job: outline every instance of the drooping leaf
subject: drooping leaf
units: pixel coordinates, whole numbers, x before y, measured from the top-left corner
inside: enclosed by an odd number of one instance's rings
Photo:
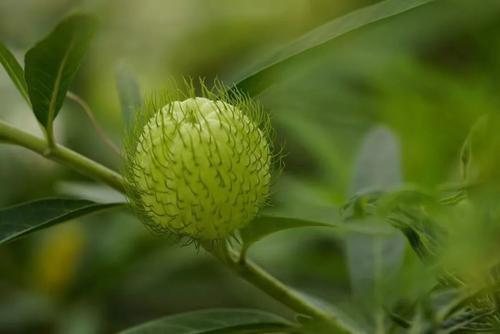
[[[126,64],[122,63],[117,67],[116,72],[116,82],[119,100],[120,102],[123,118],[127,126],[133,121],[134,113],[142,104],[142,99],[138,82],[132,71]]]
[[[24,72],[22,68],[14,56],[0,40],[0,62],[15,85],[25,100],[29,103],[28,92],[26,82],[24,76]]]
[[[391,236],[374,236],[351,233],[346,240],[347,257],[351,283],[354,293],[360,296],[372,295],[382,282],[396,272],[401,264],[405,244],[402,236],[396,233]],[[367,134],[364,140],[357,159],[351,190],[351,195],[365,192],[372,189],[379,189],[383,191],[400,185],[401,181],[400,151],[398,142],[390,130],[383,127],[376,127]],[[380,218],[373,216],[365,217],[361,215],[360,219],[365,225],[380,222]],[[372,211],[370,201],[365,201],[365,210]]]
[[[5,208],[0,209],[0,244],[13,240],[38,230],[82,216],[112,208],[124,205],[123,203],[113,203],[101,204],[86,200],[49,198],[28,202]]]
[[[272,76],[279,67],[284,66],[295,58],[302,54],[329,42],[338,37],[367,25],[402,13],[434,1],[435,0],[385,0],[370,6],[363,8],[341,17],[330,21],[305,34],[289,44],[282,48],[277,52],[259,62],[244,74],[241,79],[237,84],[238,89],[245,91],[251,95],[255,95],[271,85],[279,76]]]
[[[293,326],[290,322],[276,315],[258,310],[242,309],[213,309],[192,312],[169,316],[134,327],[121,332],[123,334],[144,334],[149,333],[176,334],[190,334],[245,333],[282,333]]]
[[[25,76],[30,100],[36,117],[43,126],[50,129],[53,121],[61,108],[68,89],[80,65],[95,30],[95,20],[91,17],[84,15],[73,15],[63,21],[45,38],[28,51],[25,57]]]

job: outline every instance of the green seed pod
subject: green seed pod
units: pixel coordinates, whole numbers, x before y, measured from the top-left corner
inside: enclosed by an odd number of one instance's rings
[[[191,84],[187,84],[187,94],[177,88],[174,94],[167,94],[152,99],[140,113],[140,117],[127,137],[125,170],[129,200],[139,217],[154,231],[170,232],[179,237],[188,237],[193,240],[214,240],[226,238],[253,219],[266,200],[269,192],[272,157],[269,136],[269,121],[258,104],[238,93],[233,93],[230,97],[219,83],[215,91],[207,89],[202,83],[202,97],[195,97]]]

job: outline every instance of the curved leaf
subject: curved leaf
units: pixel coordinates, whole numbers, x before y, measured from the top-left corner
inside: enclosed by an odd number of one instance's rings
[[[239,231],[243,242],[243,250],[247,250],[251,246],[258,241],[271,234],[287,229],[307,227],[337,227],[337,225],[301,219],[263,215],[258,217],[257,217],[246,226]]]
[[[272,234],[285,230],[297,228],[314,227],[334,228],[340,231],[346,231],[357,232],[362,234],[377,235],[385,235],[393,232],[386,225],[378,224],[371,226],[364,226],[360,224],[353,223],[345,224],[336,224],[328,222],[315,221],[301,218],[284,217],[271,215],[262,215],[257,217],[246,226],[240,230],[240,235],[243,243],[242,250],[242,255],[244,256],[247,250],[255,243]]]
[[[79,217],[111,208],[124,205],[123,203],[113,203],[101,204],[86,200],[48,198],[24,203],[2,209],[0,209],[0,244],[7,242],[41,229]]]
[[[78,69],[94,33],[95,21],[92,17],[84,15],[75,15],[67,18],[63,21],[45,38],[28,51],[25,58],[25,76],[30,100],[36,117],[41,124],[50,129],[53,120],[61,108],[70,84]]]
[[[402,13],[435,0],[386,0],[358,10],[339,18],[334,19],[312,30],[284,47],[274,54],[262,60],[250,69],[237,84],[237,88],[245,91],[252,96],[257,94],[272,84],[273,78],[271,75],[278,67],[283,65],[303,53],[329,42],[338,37],[367,25]]]
[[[7,48],[1,41],[0,44],[0,62],[15,85],[25,100],[29,103],[29,100],[27,86],[24,76],[24,72],[22,68],[12,53]]]
[[[174,334],[195,334],[240,333],[273,333],[281,332],[293,326],[290,322],[276,315],[258,310],[234,309],[212,309],[192,312],[169,316],[140,325],[121,332],[123,334],[140,334],[151,333]]]

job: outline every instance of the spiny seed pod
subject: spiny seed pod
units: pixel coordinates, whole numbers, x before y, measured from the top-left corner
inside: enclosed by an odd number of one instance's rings
[[[233,92],[229,95],[221,84],[216,82],[212,91],[201,82],[202,97],[195,97],[192,83],[187,83],[184,90],[177,88],[154,98],[139,112],[139,116],[127,137],[126,146],[125,172],[130,203],[140,218],[154,231],[169,232],[180,237],[188,237],[192,240],[216,240],[226,238],[253,219],[268,197],[273,157],[271,153],[269,119],[258,104],[241,94]]]

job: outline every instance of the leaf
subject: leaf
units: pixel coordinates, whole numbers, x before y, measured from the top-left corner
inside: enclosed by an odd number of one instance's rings
[[[1,41],[0,43],[0,62],[3,66],[9,76],[25,100],[29,103],[28,91],[26,82],[24,76],[24,72],[22,68],[14,56]]]
[[[381,126],[372,129],[365,137],[356,162],[356,166],[351,188],[351,193],[356,193],[370,189],[384,189],[397,186],[401,183],[400,147],[397,140],[389,129]]]
[[[500,151],[500,134],[498,131],[500,124],[500,116],[494,112],[483,115],[476,120],[470,129],[461,152],[461,162],[464,173],[464,181],[468,183],[483,182],[487,181],[491,183],[496,182],[500,179],[500,175],[498,168],[500,161],[499,155]]]
[[[84,15],[73,15],[63,21],[45,38],[28,51],[25,57],[25,76],[30,100],[36,117],[41,124],[51,131],[53,121],[61,108],[68,89],[78,69],[94,33],[95,21],[92,17]]]
[[[348,236],[346,243],[348,266],[352,288],[354,293],[360,296],[372,295],[379,286],[398,270],[402,261],[405,242],[403,236],[394,233],[390,236],[373,236],[358,234],[352,234]],[[400,151],[398,141],[389,130],[383,127],[376,127],[366,135],[359,153],[352,183],[351,194],[355,194],[373,189],[385,191],[389,188],[400,185],[401,180]],[[376,217],[363,218],[364,224],[372,224],[381,221]],[[365,210],[369,208],[371,201],[364,200]]]
[[[257,310],[243,309],[213,309],[192,312],[169,316],[134,327],[121,332],[123,334],[140,334],[151,333],[174,334],[193,334],[242,333],[266,333],[281,332],[293,326],[290,322],[280,317],[273,314]]]
[[[346,304],[342,305],[334,305],[316,296],[300,292],[301,297],[307,299],[311,303],[321,308],[331,315],[341,326],[345,331],[347,333],[365,334],[371,332],[364,322],[363,317],[358,308],[354,305],[350,305]],[[311,321],[316,325],[321,326],[321,323],[317,320]],[[309,332],[312,334],[318,332]],[[311,319],[309,319],[310,323]]]
[[[123,116],[126,125],[129,126],[134,118],[134,113],[142,104],[142,99],[139,87],[137,80],[132,71],[126,64],[122,63],[117,67],[116,72],[116,81],[118,94]]]
[[[102,184],[90,182],[75,182],[63,181],[56,184],[56,189],[59,194],[64,197],[67,196],[71,198],[85,198],[96,202],[103,203],[107,203],[126,202],[127,200],[125,195],[118,191],[112,188],[106,186]]]
[[[325,223],[301,219],[294,218],[280,217],[267,215],[263,215],[254,219],[239,232],[243,242],[243,251],[246,251],[251,246],[258,241],[269,235],[283,230],[296,228],[309,227],[335,227],[337,225]]]
[[[324,44],[338,37],[367,25],[402,13],[434,1],[435,0],[386,0],[358,10],[346,15],[328,22],[305,34],[281,49],[274,54],[262,60],[250,69],[237,84],[237,89],[245,91],[251,95],[255,95],[267,88],[280,76],[272,75],[278,68],[284,66],[295,58]]]
[[[408,184],[403,186],[399,186],[391,191],[373,190],[368,190],[364,192],[359,192],[350,199],[341,209],[341,215],[343,219],[347,221],[360,219],[375,215],[382,219],[386,219],[389,214],[401,207],[413,207],[418,206],[435,207],[441,202],[448,202],[461,199],[463,191],[458,184],[455,188],[450,189],[445,193],[444,191],[438,194],[440,197],[433,194],[420,187]]]
[[[425,210],[420,207],[410,207],[406,208],[398,208],[389,214],[387,218],[390,223],[404,234],[415,253],[424,261],[432,261],[436,259],[436,256],[440,247],[443,243],[445,238],[445,231],[425,213]]]
[[[243,242],[242,251],[243,256],[253,244],[272,234],[285,230],[298,228],[313,227],[317,227],[334,228],[340,231],[346,231],[357,232],[362,234],[377,235],[385,235],[390,232],[388,229],[378,225],[368,227],[357,224],[336,224],[332,223],[299,218],[278,216],[265,214],[257,217],[246,226],[240,230],[240,235]]]
[[[28,202],[5,208],[0,210],[0,244],[14,240],[20,237],[41,229],[89,214],[124,205],[123,203],[115,203],[101,204],[86,200],[49,198]]]

